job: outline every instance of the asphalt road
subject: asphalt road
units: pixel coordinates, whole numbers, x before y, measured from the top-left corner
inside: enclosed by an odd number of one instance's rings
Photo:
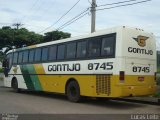
[[[13,92],[11,88],[8,88],[0,87],[0,113],[7,113],[20,114],[24,113],[31,114],[144,114],[142,113],[148,114],[146,113],[153,114],[160,113],[160,106],[153,105],[149,105],[137,103],[132,103],[121,101],[112,100],[101,102],[103,101],[98,101],[94,99],[85,99],[87,100],[81,103],[75,103],[69,102],[65,96],[64,95],[60,95],[45,93],[31,92],[27,92],[17,93]]]

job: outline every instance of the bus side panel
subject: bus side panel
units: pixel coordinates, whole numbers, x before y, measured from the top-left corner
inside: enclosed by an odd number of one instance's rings
[[[9,87],[11,87],[11,85],[13,78],[16,78],[18,83],[18,87],[23,89],[27,89],[27,88],[23,75],[21,70],[20,65],[15,65],[17,66],[12,66],[10,70],[9,69],[8,77],[5,77],[4,82],[4,86]]]
[[[94,81],[95,76],[91,75],[59,75],[61,74],[57,75],[45,75],[45,72],[43,67],[42,64],[35,64],[34,67],[35,69],[37,74],[39,74],[38,77],[39,80],[43,90],[44,91],[50,92],[65,93],[65,86],[67,82],[67,80],[72,79],[76,79],[79,84],[81,88],[80,91],[81,89],[81,95],[89,96],[93,95],[93,92],[95,88],[95,79]]]

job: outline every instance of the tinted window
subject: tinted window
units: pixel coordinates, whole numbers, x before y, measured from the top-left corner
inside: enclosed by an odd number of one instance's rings
[[[28,51],[24,51],[23,56],[23,61],[24,63],[28,62],[28,58],[29,52]]]
[[[47,61],[48,57],[48,48],[46,47],[47,48],[43,48],[42,51],[42,61]]]
[[[18,53],[14,53],[13,62],[13,64],[17,64],[17,61]]]
[[[102,46],[101,53],[102,55],[106,55],[109,56],[114,54],[114,43],[115,45],[114,37],[104,37],[106,38],[102,38]]]
[[[29,55],[29,62],[33,62],[34,58],[35,49],[31,49],[33,50],[30,50]]]
[[[86,50],[87,44],[86,43],[88,42],[84,41],[81,41],[83,42],[78,42],[77,45],[77,58],[81,58],[86,57]]]
[[[100,55],[100,51],[101,43],[100,39],[96,38],[93,39],[93,37],[89,42],[89,46],[88,53],[89,57],[99,56]]]
[[[49,51],[49,60],[56,60],[57,47],[58,46],[50,46]]]
[[[24,52],[19,52],[18,59],[18,63],[22,63],[23,53]]]
[[[13,54],[11,53],[10,52],[7,56],[7,59],[9,63],[9,66],[8,67],[10,68],[12,64],[12,58]]]
[[[41,60],[41,48],[37,48],[35,51],[35,60],[36,62]]]
[[[67,44],[67,49],[66,58],[69,59],[75,58],[76,52],[76,43],[71,43]]]
[[[60,60],[64,59],[65,53],[65,45],[59,45],[58,48],[57,55],[57,59]]]

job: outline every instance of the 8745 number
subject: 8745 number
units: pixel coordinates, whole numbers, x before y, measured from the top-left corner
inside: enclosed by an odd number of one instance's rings
[[[113,68],[113,62],[109,62],[105,63],[89,63],[88,66],[88,70],[97,70],[101,69],[106,70],[112,70]]]
[[[149,67],[145,67],[133,66],[133,67],[132,71],[135,72],[140,72],[149,73],[150,72],[150,68]]]

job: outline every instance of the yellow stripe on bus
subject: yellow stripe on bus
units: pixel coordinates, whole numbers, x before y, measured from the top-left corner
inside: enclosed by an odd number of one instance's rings
[[[64,88],[65,85],[64,84],[66,80],[66,78],[64,77],[62,78],[58,75],[45,75],[45,72],[42,64],[34,64],[34,68],[35,68],[37,74],[39,74],[38,77],[41,84],[43,90],[46,91],[51,92],[55,92],[64,93],[65,89],[64,91],[65,86]]]

